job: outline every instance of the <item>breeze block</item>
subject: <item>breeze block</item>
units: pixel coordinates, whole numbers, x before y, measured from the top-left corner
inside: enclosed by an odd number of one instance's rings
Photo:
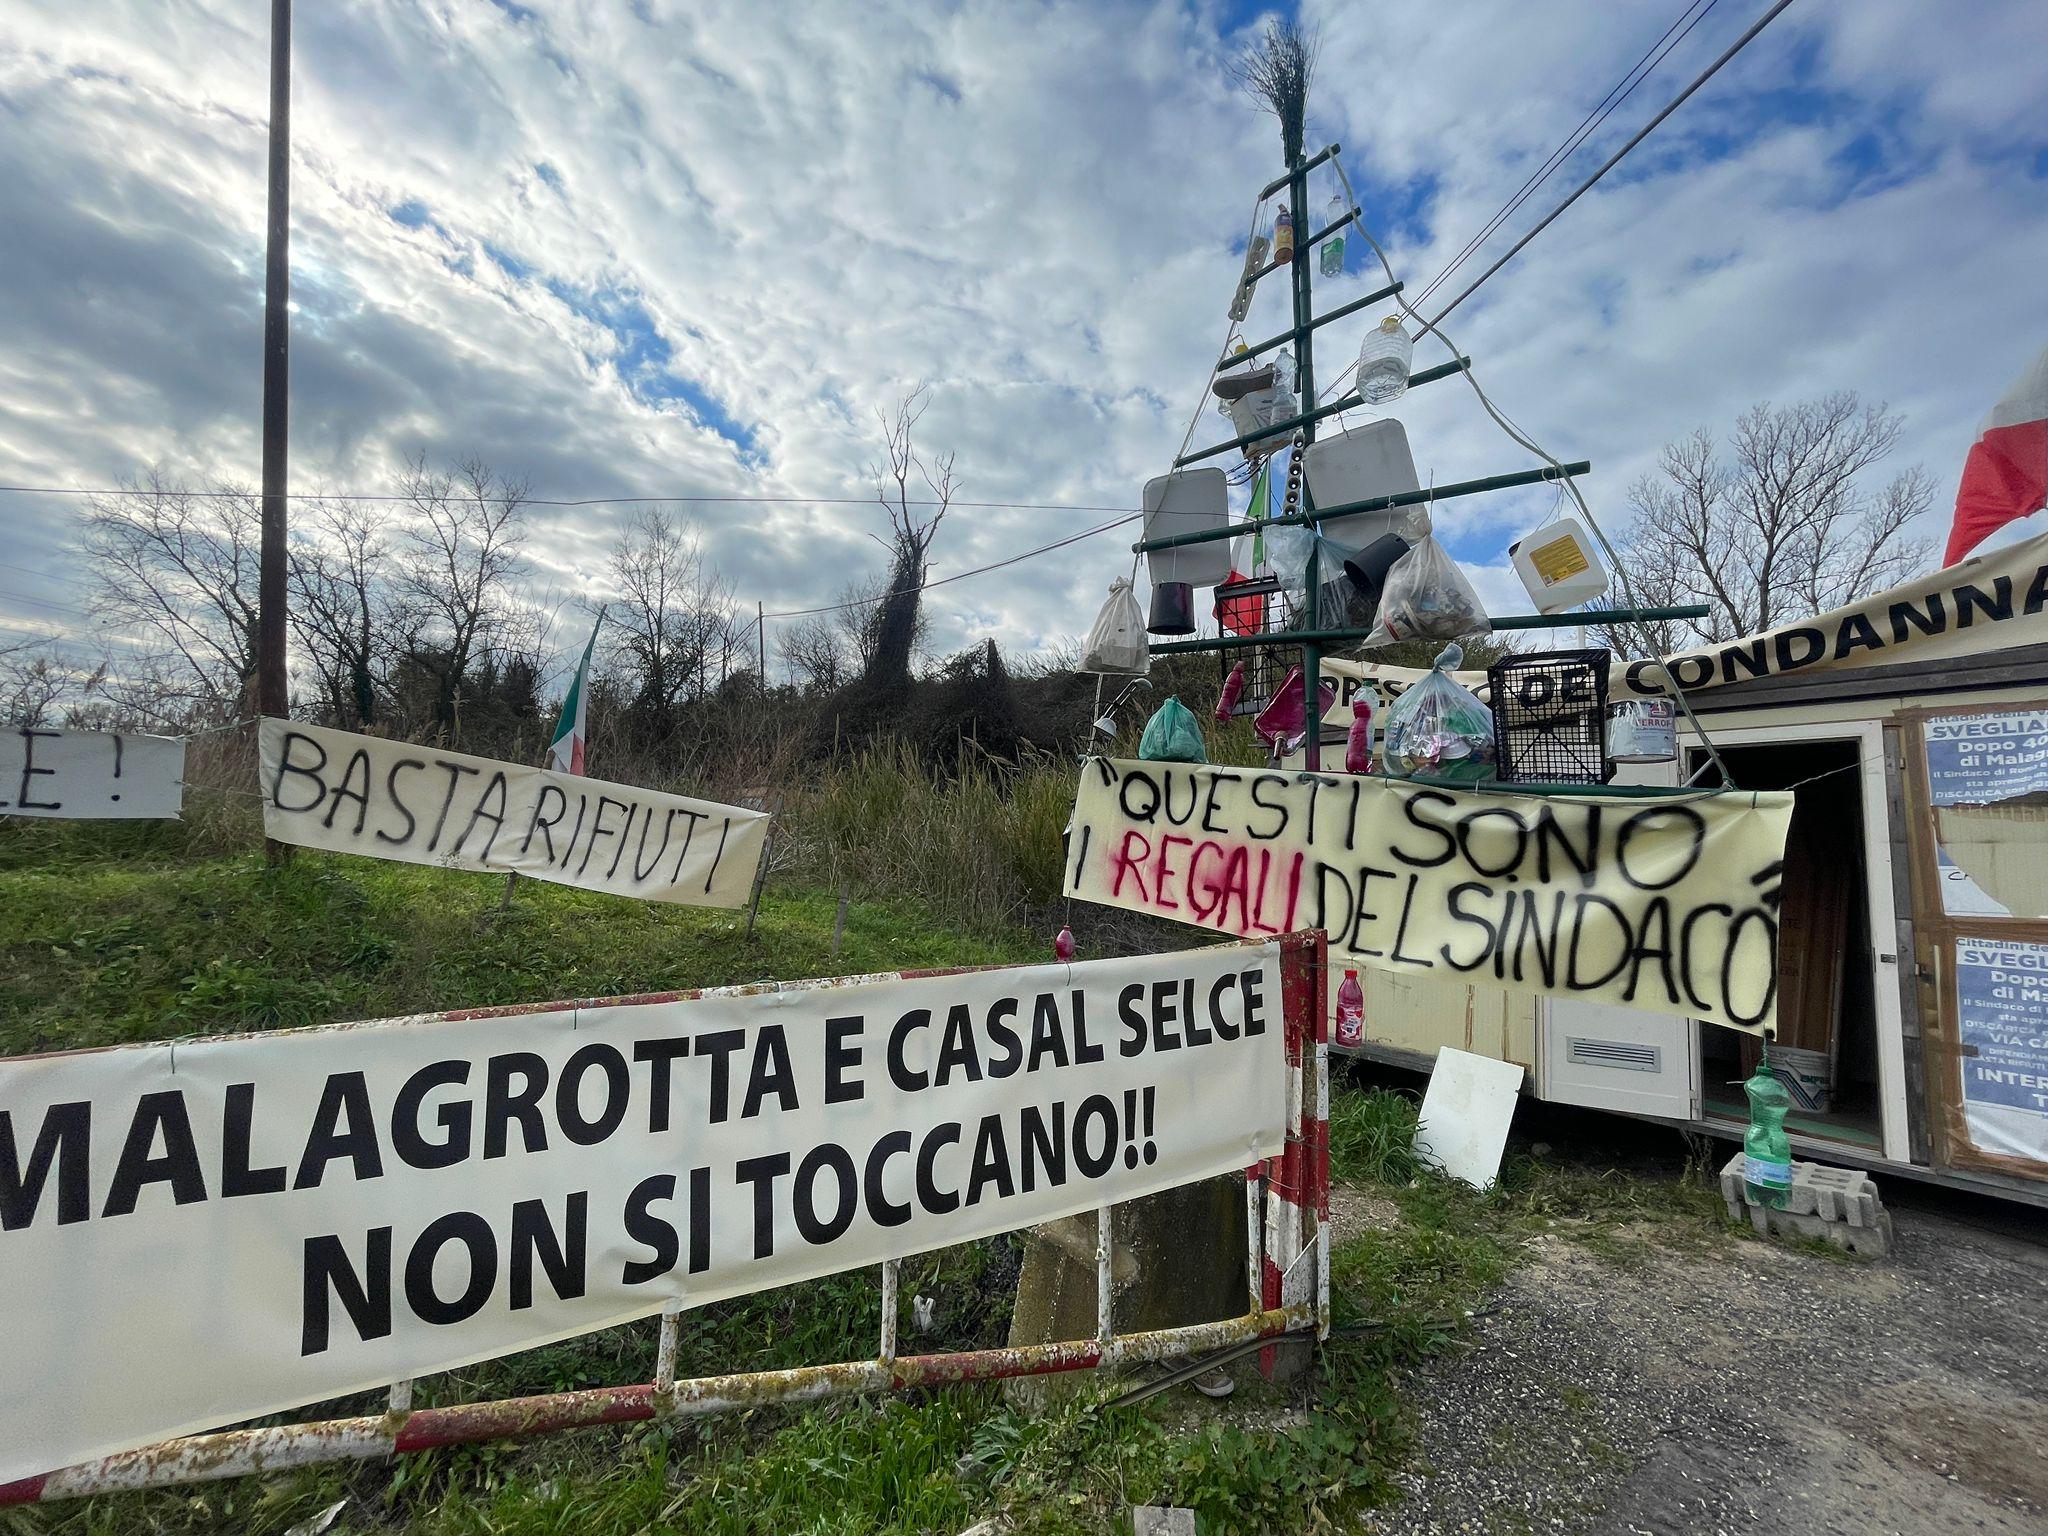
[[[1787,1205],[1783,1209],[1749,1203],[1744,1184],[1745,1153],[1737,1152],[1720,1172],[1720,1190],[1732,1220],[1748,1219],[1760,1236],[1773,1234],[1819,1240],[1859,1256],[1882,1257],[1890,1252],[1893,1224],[1868,1173],[1795,1160]]]

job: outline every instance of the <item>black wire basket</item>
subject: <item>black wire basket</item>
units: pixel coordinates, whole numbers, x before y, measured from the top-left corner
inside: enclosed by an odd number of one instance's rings
[[[1488,667],[1498,775],[1503,782],[1594,785],[1606,783],[1612,775],[1605,735],[1610,654],[1604,647],[1515,654]]]
[[[1276,578],[1267,576],[1220,584],[1214,591],[1220,626],[1235,634],[1286,633],[1294,628],[1295,604]],[[1237,661],[1246,663],[1246,683],[1230,713],[1235,717],[1254,717],[1268,704],[1300,657],[1298,649],[1253,645],[1218,651],[1218,682],[1226,679]]]

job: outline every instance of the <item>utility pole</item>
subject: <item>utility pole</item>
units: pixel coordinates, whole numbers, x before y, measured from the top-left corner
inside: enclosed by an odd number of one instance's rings
[[[757,649],[761,689],[765,692],[768,685],[768,676],[766,663],[764,602],[757,600]]]
[[[262,412],[262,499],[258,620],[258,712],[265,717],[282,718],[289,714],[286,645],[286,577],[289,344],[289,207],[291,0],[272,0],[270,99]],[[272,865],[289,861],[288,846],[268,840],[265,850]]]

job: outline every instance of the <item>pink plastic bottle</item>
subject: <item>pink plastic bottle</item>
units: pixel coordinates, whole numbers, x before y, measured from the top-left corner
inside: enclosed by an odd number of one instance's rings
[[[1353,702],[1353,719],[1348,729],[1344,765],[1346,772],[1362,774],[1370,771],[1372,764],[1372,729],[1373,697],[1368,693],[1361,693]]]
[[[1335,1044],[1344,1047],[1360,1047],[1363,1043],[1363,1019],[1364,999],[1356,970],[1348,969],[1337,993]]]
[[[1215,712],[1215,718],[1218,722],[1227,724],[1233,716],[1238,702],[1246,685],[1246,664],[1241,660],[1233,665],[1221,688]]]

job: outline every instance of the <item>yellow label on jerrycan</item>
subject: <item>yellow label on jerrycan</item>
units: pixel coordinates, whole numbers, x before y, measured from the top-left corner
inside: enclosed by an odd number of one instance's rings
[[[1559,518],[1509,545],[1511,561],[1538,611],[1545,614],[1558,613],[1603,595],[1608,587],[1608,575],[1583,528],[1574,517]]]

